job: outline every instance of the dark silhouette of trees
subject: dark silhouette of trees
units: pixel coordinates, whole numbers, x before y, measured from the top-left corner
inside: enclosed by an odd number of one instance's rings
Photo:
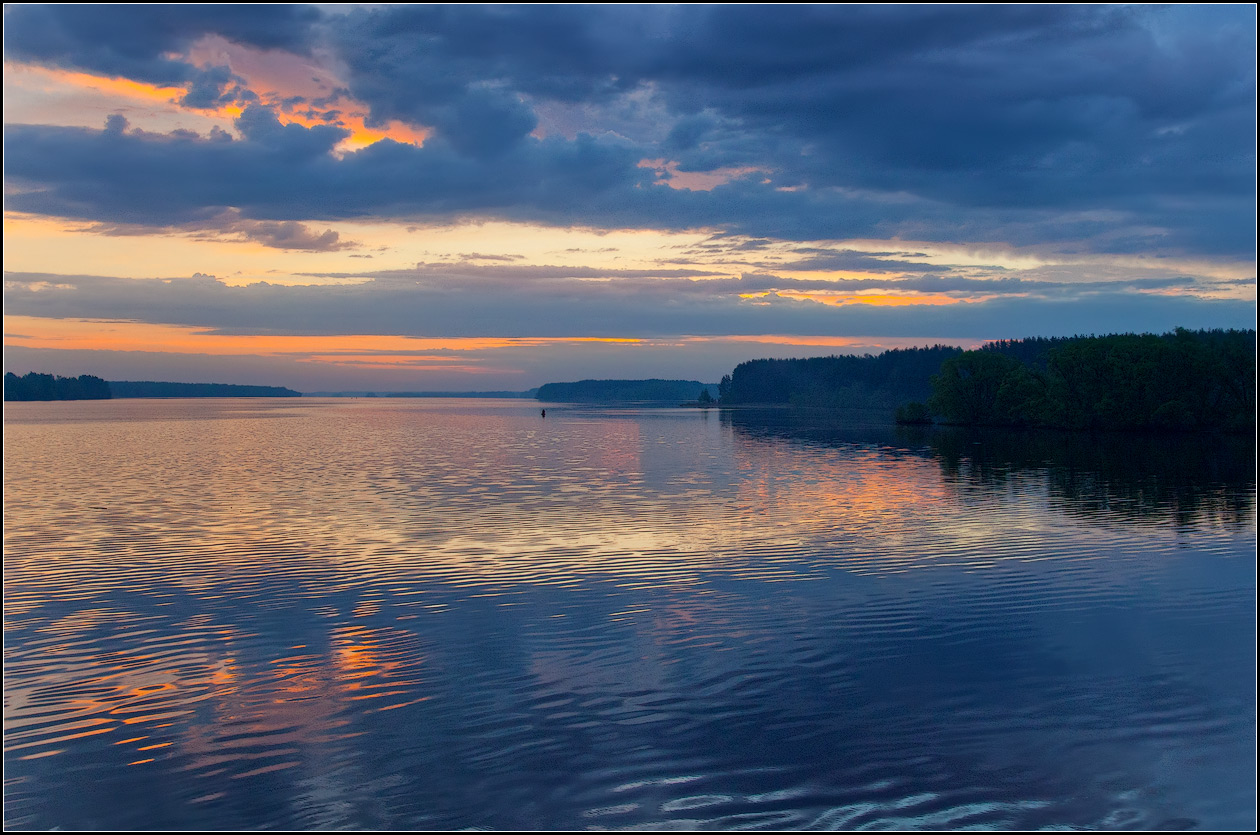
[[[102,379],[91,375],[81,375],[77,377],[63,377],[32,372],[20,377],[11,372],[6,372],[4,379],[3,396],[5,401],[42,401],[65,400],[110,399],[111,391],[108,383]]]
[[[877,408],[891,410],[899,403],[909,400],[925,401],[931,393],[930,378],[940,370],[943,361],[962,352],[961,348],[939,345],[931,347],[890,350],[876,356],[835,356],[804,359],[760,359],[741,363],[719,387],[722,405],[784,404],[840,408]]]
[[[1249,430],[1256,426],[1256,331],[1192,331],[1180,329],[1166,335],[1126,334],[1053,340],[1035,339],[990,344],[946,361],[932,381],[931,411],[950,425],[1039,426],[1075,429]]]
[[[1124,334],[995,341],[971,352],[948,346],[891,350],[877,356],[836,356],[805,359],[760,359],[741,363],[718,387],[723,406],[782,405],[889,410],[900,423],[926,423],[934,417],[946,424],[1081,429],[1254,431],[1256,424],[1256,332],[1252,330],[1178,330],[1165,334]]]
[[[924,425],[932,423],[931,411],[925,404],[917,401],[913,401],[898,407],[895,411],[895,420],[897,424],[912,425]]]
[[[70,378],[32,372],[20,377],[8,371],[4,378],[4,400],[9,401],[34,400],[70,400],[126,398],[248,397],[300,397],[301,393],[282,387],[223,384],[206,384],[159,382],[106,381],[100,378],[88,375]]]
[[[302,393],[282,387],[227,384],[215,383],[187,383],[140,381],[111,381],[109,385],[115,398],[186,398],[209,397],[300,397]]]
[[[944,362],[938,375],[933,378],[934,390],[931,405],[933,411],[950,417],[952,423],[973,424],[999,413],[999,395],[1008,376],[1021,366],[1018,360],[995,352],[967,351]]]

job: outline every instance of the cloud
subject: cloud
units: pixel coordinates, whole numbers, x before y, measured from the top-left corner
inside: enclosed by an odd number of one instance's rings
[[[5,7],[5,60],[19,60],[46,66],[80,70],[115,78],[127,78],[162,86],[186,87],[185,106],[211,107],[234,98],[227,87],[244,82],[223,66],[198,67],[179,57],[200,38],[213,33],[233,42],[260,48],[307,53],[319,14],[313,7],[274,5],[242,5],[156,4],[148,6],[104,5],[66,6],[62,5],[22,4]]]
[[[185,234],[198,239],[232,242],[254,242],[270,248],[293,251],[328,252],[357,248],[359,243],[341,240],[340,233],[329,228],[319,233],[306,224],[293,221],[261,221],[242,218],[237,210],[226,210],[217,216],[162,226],[139,223],[96,223],[83,228],[84,232],[115,237],[134,237],[173,234]]]
[[[1046,282],[969,281],[958,277],[920,277],[874,285],[851,280],[794,283],[774,276],[752,275],[737,279],[655,278],[630,274],[613,280],[547,279],[522,280],[519,265],[481,265],[482,281],[452,281],[438,264],[413,271],[407,281],[397,271],[349,285],[286,286],[264,283],[230,287],[209,276],[145,280],[18,273],[6,275],[6,314],[17,316],[114,319],[209,328],[222,333],[293,334],[388,334],[434,337],[589,337],[624,338],[777,334],[823,336],[994,338],[1170,329],[1174,327],[1254,327],[1254,303],[1135,293],[1131,287],[1091,285],[1079,290]],[[773,294],[760,299],[741,298],[741,293],[769,292],[775,288],[851,293],[863,290],[965,292],[955,304],[911,304],[894,307],[865,304],[834,306]]]
[[[431,123],[416,101],[461,101],[492,85],[498,95],[528,101],[581,101],[595,118],[637,92],[650,89],[672,121],[660,146],[678,154],[681,171],[753,166],[784,173],[787,183],[893,190],[969,205],[1086,207],[1102,197],[1135,196],[1212,181],[1213,189],[1247,194],[1254,100],[1254,12],[1187,18],[1174,27],[1160,9],[1052,6],[957,7],[843,6],[792,7],[722,5],[673,7],[377,7],[356,12],[338,30],[338,44],[351,70],[350,89],[379,116]]]
[[[321,233],[316,233],[303,224],[295,221],[240,221],[232,228],[248,239],[266,246],[278,249],[325,252],[354,247],[354,243],[342,242],[338,232],[328,229]]]
[[[103,131],[31,125],[11,125],[6,132],[6,170],[11,186],[10,209],[76,219],[156,225],[203,221],[232,208],[250,220],[328,220],[380,217],[446,220],[475,217],[561,224],[576,222],[606,228],[711,229],[791,240],[899,236],[930,240],[1005,240],[1016,244],[1101,241],[1111,251],[1208,242],[1207,251],[1238,251],[1249,209],[1239,203],[1233,215],[1197,207],[1218,224],[1215,232],[1165,218],[1143,219],[1131,213],[1087,213],[1074,216],[1039,209],[975,210],[960,215],[954,207],[909,197],[892,202],[879,195],[834,190],[783,192],[768,184],[743,178],[704,192],[678,191],[652,182],[652,173],[637,166],[642,152],[623,139],[580,136],[576,140],[528,138],[492,160],[472,160],[437,142],[421,147],[385,140],[339,158],[332,151],[347,132],[335,126],[282,124],[269,108],[253,104],[236,122],[244,138],[231,141],[223,133],[201,138],[184,131],[163,135],[121,130],[116,119]],[[1187,213],[1194,202],[1168,211]]]
[[[366,108],[369,126],[398,120],[430,132],[422,147],[382,141],[351,154],[335,151],[347,134],[314,111],[333,103],[310,101],[312,127],[282,123],[276,111],[253,102],[236,121],[236,142],[110,129],[103,132],[14,124],[6,132],[6,173],[18,190],[9,203],[22,211],[112,223],[183,223],[237,209],[245,220],[310,222],[354,218],[488,218],[615,228],[705,229],[788,241],[869,237],[1044,244],[1108,253],[1162,251],[1255,256],[1255,11],[1244,7],[981,6],[370,6],[341,12],[296,6],[160,7],[16,6],[5,10],[8,58],[186,88],[185,104],[200,106],[255,96],[227,66],[194,66],[185,58],[194,43],[211,34],[245,46],[326,61],[344,75],[336,106]],[[707,192],[658,185],[645,159],[682,173],[744,172]]]
[[[947,271],[949,269],[921,262],[915,262],[898,259],[894,260],[883,257],[895,253],[869,253],[850,250],[831,250],[810,248],[798,251],[808,255],[800,260],[777,263],[774,267],[780,270],[797,271],[856,271],[880,273],[909,272]]]

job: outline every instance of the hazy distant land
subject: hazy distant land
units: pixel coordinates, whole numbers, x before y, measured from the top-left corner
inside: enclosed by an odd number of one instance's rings
[[[96,376],[63,377],[32,372],[20,377],[8,371],[4,378],[4,401],[47,401],[70,400],[146,398],[258,397],[302,397],[301,393],[284,387],[211,383],[191,383],[140,381],[106,381]]]
[[[328,397],[341,398],[353,397],[422,398],[488,398],[497,399],[534,398],[539,389],[535,388],[524,391],[501,390],[497,391],[384,391],[350,390],[309,392],[304,395],[308,397]]]
[[[672,402],[684,405],[779,406],[880,410],[899,423],[1073,429],[1253,431],[1256,425],[1256,332],[1252,330],[1178,330],[1164,334],[1121,334],[994,341],[972,351],[945,345],[891,350],[875,355],[744,361],[715,385],[692,380],[587,380],[551,383],[525,391],[441,392],[388,392],[379,397],[467,397],[534,398],[543,402],[595,403]],[[301,393],[283,387],[162,382],[105,381],[87,374],[74,379],[34,373],[19,377],[10,372],[5,375],[4,400],[51,400],[198,397],[301,397]],[[379,396],[373,392],[319,392],[315,396]]]
[[[115,398],[186,398],[209,397],[302,397],[301,393],[284,387],[211,383],[207,384],[198,383],[111,381],[109,385]]]

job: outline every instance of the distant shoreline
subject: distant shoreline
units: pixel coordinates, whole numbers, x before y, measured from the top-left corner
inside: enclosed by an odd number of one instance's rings
[[[302,397],[302,393],[284,387],[211,383],[187,383],[152,381],[107,381],[91,375],[67,377],[31,372],[20,377],[12,372],[5,372],[3,397],[5,402],[42,402],[121,399],[169,399],[223,397],[276,397],[295,398]]]

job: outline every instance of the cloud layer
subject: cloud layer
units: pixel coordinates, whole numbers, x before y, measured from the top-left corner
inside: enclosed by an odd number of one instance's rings
[[[668,376],[670,363],[692,363],[685,375],[714,379],[756,352],[806,354],[923,342],[1255,324],[1256,10],[1248,6],[557,5],[77,6],[17,4],[5,7],[6,358],[60,357],[57,374],[94,355],[117,378],[131,355],[141,369],[197,367],[197,378],[319,387],[319,368],[370,375],[395,387],[462,387],[521,388],[566,376]],[[402,346],[382,339],[510,340],[493,348]],[[247,336],[280,340],[249,363]],[[463,387],[460,372],[484,381]]]
[[[1255,9],[1076,6],[951,7],[547,6],[384,6],[333,13],[300,7],[108,7],[18,6],[6,11],[6,48],[9,59],[185,88],[189,108],[232,100],[245,107],[234,123],[236,136],[155,135],[114,125],[99,132],[46,125],[11,125],[6,134],[6,175],[16,189],[9,206],[20,211],[95,221],[179,225],[235,210],[248,220],[280,221],[471,216],[608,227],[705,228],[799,240],[864,237],[1047,243],[1102,252],[1167,251],[1249,256],[1254,248]],[[253,49],[321,58],[339,67],[344,84],[324,100],[249,87],[229,66],[192,62],[191,47],[208,35]],[[335,123],[280,123],[286,107],[324,105],[357,101],[371,124],[406,123],[429,134],[422,147],[385,140],[349,154],[333,153],[349,131]],[[672,188],[642,161],[666,160],[679,180],[689,172],[740,172],[708,192]]]

